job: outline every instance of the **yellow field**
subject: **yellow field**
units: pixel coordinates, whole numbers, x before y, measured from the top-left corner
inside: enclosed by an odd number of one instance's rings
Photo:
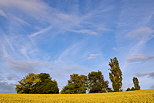
[[[154,89],[150,89],[152,90],[148,90],[132,91],[128,92],[110,93],[106,93],[88,94],[0,94],[0,103],[154,103]]]

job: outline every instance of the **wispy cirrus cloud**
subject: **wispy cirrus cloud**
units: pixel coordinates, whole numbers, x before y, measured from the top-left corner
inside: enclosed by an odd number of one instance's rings
[[[83,34],[93,35],[97,35],[97,32],[86,29],[81,29],[79,30],[69,30],[69,31],[78,33]]]
[[[153,20],[153,11],[154,9],[152,5],[154,5],[153,4],[152,0],[148,2],[147,2],[143,0],[142,3],[138,3],[141,1],[137,0],[136,1],[122,0],[123,4],[121,7],[121,8],[118,18],[119,16],[119,21],[117,22],[116,39],[117,47],[114,49],[118,50],[119,54],[117,54],[125,60],[120,64],[122,64],[123,72],[129,72],[134,71],[134,66],[132,66],[134,62],[141,62],[145,61],[152,60],[151,56],[147,57],[145,56],[148,55],[144,52],[142,51],[146,51],[145,48],[149,42],[153,40],[153,27],[151,24],[151,23]],[[148,7],[148,9],[144,9],[141,7],[146,6]],[[145,69],[141,67],[143,71]],[[146,61],[145,65],[147,63]],[[143,55],[138,55],[141,54]],[[132,64],[129,63],[131,62]]]
[[[24,16],[28,16],[32,17],[40,23],[43,24],[45,23],[51,25],[54,29],[56,28],[63,31],[69,31],[83,34],[96,35],[97,33],[97,31],[105,31],[110,30],[107,28],[103,29],[96,25],[96,23],[90,21],[90,20],[95,18],[96,17],[100,17],[102,16],[97,14],[101,13],[111,10],[106,7],[107,6],[95,8],[95,10],[91,11],[89,11],[82,16],[79,15],[81,14],[75,13],[67,13],[57,10],[59,9],[53,8],[44,2],[40,0],[14,0],[13,2],[8,0],[1,0],[0,3],[1,7],[7,10],[5,11],[17,17],[18,19],[19,17],[18,15],[14,15],[15,14],[9,11],[9,10],[13,8],[19,8],[17,9],[23,13],[27,13],[25,14],[20,14]],[[46,28],[43,27],[40,31],[40,29],[34,33],[32,34],[34,35],[40,34],[41,32],[45,32],[48,27]],[[87,29],[85,25],[87,25],[92,26],[90,27],[94,29]],[[100,28],[99,30],[97,29]],[[33,33],[29,33],[31,34]]]
[[[100,56],[100,54],[88,54],[90,55],[86,58],[89,60],[92,60],[98,58],[96,57]]]
[[[0,16],[8,17],[7,16],[7,15],[1,8],[0,10]]]
[[[0,25],[0,68],[3,73],[7,72],[4,68],[17,75],[17,76],[21,77],[20,73],[26,75],[27,71],[40,72],[46,72],[51,73],[51,76],[57,74],[55,79],[61,83],[59,84],[64,84],[63,76],[67,82],[70,73],[85,73],[100,67],[105,64],[105,68],[108,68],[108,62],[105,58],[111,58],[115,56],[120,60],[120,64],[123,65],[125,61],[127,65],[133,65],[133,62],[141,62],[145,61],[152,60],[153,57],[151,57],[152,53],[150,54],[144,52],[146,45],[151,40],[153,40],[153,36],[154,30],[152,25],[154,16],[153,11],[154,11],[153,4],[154,2],[152,0],[148,2],[146,0],[138,1],[140,0],[130,1],[129,0],[117,1],[115,4],[115,0],[98,0],[98,2],[94,1],[87,0],[85,1],[81,0],[71,1],[66,0],[62,2],[58,0],[47,1],[41,0],[0,0]],[[132,68],[125,68],[126,66],[121,69],[130,70],[132,74],[133,72]],[[6,79],[11,81],[11,76]],[[112,47],[115,51],[111,50]],[[143,55],[137,55],[142,53]],[[150,55],[148,56],[144,55],[146,54]],[[4,58],[10,58],[5,60]],[[103,69],[104,72],[107,69]],[[152,52],[151,48],[149,51]],[[109,73],[107,71],[105,74]],[[103,58],[101,54],[103,54]]]
[[[40,13],[44,16],[46,13],[45,11],[49,9],[50,7],[46,4],[40,0],[17,0],[11,1],[13,0],[9,1],[11,0],[1,0],[0,2],[0,6],[5,9],[7,10],[9,9],[13,9],[11,8],[15,9],[15,8],[19,10],[19,11],[21,10],[28,14],[32,16],[36,16],[35,17],[37,16],[39,17],[41,16]]]
[[[9,39],[6,35],[4,40],[6,39],[9,41],[7,42],[3,42],[4,49],[3,47],[0,51],[1,53],[2,51],[2,56],[0,59],[0,61],[2,61],[6,63],[7,64],[5,67],[12,71],[14,71],[22,73],[36,72],[47,71],[45,70],[50,71],[54,70],[55,72],[60,70],[66,72],[71,73],[77,71],[81,71],[79,70],[85,71],[89,69],[89,68],[86,67],[72,61],[72,57],[73,59],[75,55],[77,55],[82,47],[81,46],[83,42],[81,42],[81,41],[70,46],[60,53],[55,60],[48,60],[48,59],[44,53],[40,52],[36,46],[27,38],[28,39],[23,39],[21,43],[21,41],[17,41],[17,39],[20,39],[20,36],[15,39],[10,36],[9,35]],[[17,42],[17,45],[13,45],[11,44],[16,44]],[[24,43],[24,44],[22,43],[23,41]],[[16,54],[17,52],[18,54],[18,55]],[[12,46],[7,46],[10,45]],[[11,50],[11,54],[10,52]],[[15,52],[12,52],[13,51]],[[4,55],[5,54],[7,55]],[[47,69],[44,69],[45,68]]]
[[[14,74],[10,74],[7,76],[7,80],[17,80],[22,79],[20,77]]]
[[[0,93],[15,93],[15,84],[9,83],[8,82],[0,81],[0,85],[1,89],[0,87]]]
[[[79,64],[73,62],[73,63],[68,61],[66,62],[54,61],[56,62],[48,62],[50,63],[49,68],[50,70],[59,71],[60,70],[64,72],[60,73],[58,73],[62,75],[64,73],[65,75],[65,73],[69,75],[71,73],[79,73],[79,71],[85,72],[85,71],[89,70],[89,68],[85,66],[83,66]]]
[[[145,77],[146,76],[150,78],[154,78],[154,72],[144,73],[139,73],[141,72],[134,74],[139,77]]]
[[[136,62],[143,62],[154,59],[154,56],[150,56],[138,55],[132,55],[128,57],[127,56],[127,60],[129,63]]]
[[[34,37],[45,33],[51,29],[53,28],[50,26],[48,26],[48,27],[40,30],[40,31],[30,34],[29,38],[30,37]]]
[[[154,89],[154,85],[153,85],[149,88]]]
[[[139,28],[128,33],[127,36],[129,38],[142,40],[140,39],[150,39],[154,37],[154,30],[148,27],[143,27],[145,28]]]
[[[22,57],[23,59],[23,57],[27,59],[29,59],[35,56],[33,54],[37,55],[36,54],[37,48],[27,36],[21,35],[8,35],[4,33],[4,35],[2,32],[0,40],[1,45],[0,43],[0,46],[1,47],[0,51],[2,55],[2,57],[9,57],[14,58],[14,57],[19,59],[20,58]]]
[[[8,58],[2,58],[1,60],[5,61],[7,64],[7,68],[10,68],[12,70],[23,73],[26,73],[39,71],[39,69],[38,69],[41,65],[41,63],[37,61],[29,61],[15,60]]]

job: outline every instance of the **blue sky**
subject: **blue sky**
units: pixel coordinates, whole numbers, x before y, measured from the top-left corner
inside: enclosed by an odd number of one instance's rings
[[[119,61],[121,69],[123,73],[123,89],[133,86],[132,79],[136,75],[140,81],[141,89],[154,89],[154,72],[154,28],[154,0],[0,0],[0,74],[0,93],[15,93],[14,87],[20,79],[29,73],[39,73],[43,72],[48,73],[58,82],[60,89],[67,84],[67,80],[69,79],[69,75],[75,73],[88,75],[87,74],[92,71],[96,71],[101,70],[106,80],[109,80],[111,88],[111,83],[109,79],[109,66],[108,64],[111,58],[117,57]]]

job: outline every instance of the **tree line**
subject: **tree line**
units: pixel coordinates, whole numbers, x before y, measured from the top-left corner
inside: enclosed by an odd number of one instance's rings
[[[104,76],[101,71],[94,72],[90,72],[87,76],[85,75],[74,74],[70,75],[70,80],[68,80],[68,82],[66,86],[65,85],[59,93],[59,90],[58,85],[56,81],[51,79],[53,78],[47,73],[42,73],[38,74],[30,73],[21,80],[20,80],[18,85],[16,85],[16,89],[17,93],[22,94],[59,94],[57,93],[66,94],[73,94],[92,93],[101,93],[114,92],[118,92],[122,91],[122,72],[119,65],[117,58],[116,57],[112,59],[111,58],[109,64],[110,68],[109,77],[112,83],[112,88],[109,87],[109,81],[105,80],[104,77]],[[134,87],[130,88],[127,88],[126,92],[127,91],[136,90],[140,90],[140,86],[137,77],[133,77],[133,79]]]

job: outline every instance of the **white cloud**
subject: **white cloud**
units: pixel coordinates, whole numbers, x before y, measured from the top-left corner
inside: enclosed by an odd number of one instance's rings
[[[10,74],[7,76],[7,80],[19,80],[20,78],[20,77],[14,74]]]
[[[83,48],[83,44],[85,40],[83,41],[84,40],[80,41],[76,43],[75,43],[64,50],[58,57],[56,61],[60,62],[65,61],[66,62],[67,61],[71,62],[70,58],[73,58],[71,57],[78,55],[76,54],[80,53],[82,48]]]
[[[109,31],[109,29],[101,26],[99,25],[100,23],[91,22],[90,20],[95,18],[97,15],[97,17],[101,17],[103,15],[100,15],[100,14],[110,10],[113,8],[111,7],[99,6],[99,7],[89,12],[88,12],[81,16],[80,14],[72,12],[68,13],[63,12],[56,8],[53,8],[46,3],[46,2],[39,0],[1,0],[0,2],[0,6],[10,15],[19,23],[28,25],[32,27],[34,26],[32,25],[26,21],[21,19],[18,14],[11,13],[11,12],[12,11],[17,8],[18,12],[20,12],[25,15],[22,16],[29,16],[38,21],[39,23],[44,24],[52,25],[52,27],[50,26],[37,31],[38,32],[30,33],[29,37],[34,37],[45,33],[53,28],[54,28],[53,31],[58,28],[58,32],[55,34],[59,34],[62,32],[69,31],[78,33],[83,34],[93,35],[97,35],[99,31]],[[88,25],[93,29],[88,29],[83,25]],[[24,27],[23,29],[21,24],[19,27],[21,27],[24,31]],[[37,26],[36,28],[41,28]],[[11,11],[9,10],[11,9]],[[77,10],[76,12],[78,12]],[[10,17],[9,19],[11,19]],[[70,10],[71,12],[71,9]]]
[[[100,56],[100,54],[88,54],[90,55],[86,58],[89,60],[92,60],[98,58],[96,57]]]
[[[151,78],[154,78],[154,72],[144,73],[139,73],[141,72],[134,74],[139,77],[142,77],[147,76]]]
[[[131,31],[126,34],[126,37],[130,39],[132,39],[136,42],[133,44],[131,44],[131,42],[129,43],[133,46],[131,46],[129,50],[127,48],[126,50],[128,50],[128,51],[124,51],[127,52],[126,57],[126,61],[124,65],[124,69],[125,68],[127,67],[129,62],[141,62],[146,61],[154,58],[152,57],[154,56],[150,57],[152,56],[137,55],[135,54],[141,54],[141,50],[143,50],[146,45],[146,43],[152,39],[153,37],[154,39],[154,34],[153,36],[154,30],[151,29],[147,27],[142,28],[136,29]],[[125,50],[125,49],[122,49],[124,50]]]
[[[138,62],[147,61],[153,59],[154,59],[154,56],[150,56],[138,55],[131,55],[133,56],[128,56],[127,59],[127,61],[131,63],[132,62]]]
[[[40,30],[40,31],[30,34],[29,38],[30,37],[34,37],[45,33],[51,29],[53,28],[50,26],[48,27]]]
[[[47,11],[49,7],[50,6],[48,6],[43,2],[39,0],[0,0],[0,6],[3,8],[10,8],[8,9],[14,8],[18,8],[16,9],[21,10],[32,16],[37,15],[39,18],[41,15],[45,15],[46,12],[44,11]]]
[[[25,73],[32,72],[36,72],[43,71],[44,68],[47,68],[44,71],[56,70],[71,71],[84,70],[88,69],[87,68],[78,64],[73,62],[72,59],[73,57],[78,54],[81,48],[81,46],[83,42],[81,41],[67,48],[54,60],[53,61],[49,61],[47,57],[46,59],[46,54],[42,53],[41,51],[37,50],[37,46],[33,45],[30,40],[27,39],[21,40],[22,42],[21,42],[16,39],[20,39],[20,36],[15,39],[9,36],[9,38],[6,36],[3,40],[5,41],[1,41],[3,45],[0,45],[0,46],[5,47],[0,50],[2,53],[1,61],[5,62],[5,67],[10,69],[14,71]],[[14,51],[14,53],[7,44],[8,44],[5,39],[8,40],[11,47]],[[17,45],[12,45],[12,44],[16,44]],[[24,42],[24,44],[22,43],[23,42]],[[52,58],[51,56],[50,58]],[[7,55],[4,55],[5,54]]]
[[[21,72],[40,70],[41,69],[36,67],[40,66],[45,65],[45,68],[53,70],[57,69],[58,70],[62,70],[61,74],[62,74],[68,71],[71,72],[76,72],[76,70],[82,71],[90,69],[77,63],[74,61],[78,61],[82,62],[83,59],[93,60],[99,56],[99,54],[89,54],[88,57],[86,51],[81,52],[81,48],[84,48],[83,45],[77,44],[70,46],[59,55],[57,52],[56,58],[49,56],[49,59],[45,57],[49,55],[44,54],[44,50],[40,50],[37,46],[41,46],[39,44],[46,40],[43,35],[52,35],[52,33],[46,33],[52,31],[59,32],[56,34],[60,34],[62,30],[62,32],[68,31],[77,33],[82,34],[95,35],[103,33],[105,31],[112,31],[105,27],[109,26],[107,20],[103,18],[106,16],[108,17],[111,9],[112,9],[110,5],[107,5],[108,8],[104,7],[105,3],[99,4],[102,6],[97,7],[92,10],[86,10],[89,8],[85,6],[85,13],[81,14],[78,12],[80,12],[78,7],[81,4],[74,4],[78,6],[72,8],[77,10],[73,12],[70,5],[69,10],[67,13],[63,11],[59,11],[61,7],[53,8],[47,4],[42,0],[0,0],[0,7],[4,10],[0,11],[0,15],[6,16],[7,13],[9,15],[8,19],[10,19],[8,24],[8,28],[14,27],[13,29],[7,29],[10,34],[14,31],[20,31],[20,28],[16,28],[14,24],[15,23],[20,25],[18,26],[22,28],[22,31],[28,32],[29,36],[21,36],[22,34],[19,32],[20,35],[6,35],[0,38],[0,56],[6,57],[10,57],[13,61],[8,61],[8,65],[9,67]],[[146,15],[147,18],[138,21],[143,23],[133,22],[136,20],[132,19],[137,16],[128,14],[139,14],[130,12],[137,9],[132,8],[131,10],[126,7],[122,7],[122,9],[127,9],[126,11],[124,10],[123,13],[126,14],[125,17],[120,17],[125,19],[126,21],[129,20],[128,23],[120,19],[121,23],[128,25],[133,28],[126,27],[126,29],[121,28],[116,31],[127,30],[129,31],[120,35],[120,40],[126,33],[129,39],[134,39],[139,41],[128,49],[118,47],[114,50],[120,50],[118,51],[124,50],[128,57],[128,61],[136,61],[137,59],[142,61],[146,60],[146,57],[141,57],[137,56],[135,57],[131,57],[138,53],[143,48],[147,41],[153,38],[153,30],[149,27],[145,27],[145,25],[139,25],[144,23],[142,22],[148,22],[150,16]],[[37,45],[36,41],[34,40],[36,36],[40,36],[39,40],[41,40]],[[27,29],[27,25],[29,26],[28,28],[33,29],[34,33]],[[107,25],[108,26],[104,26],[105,24],[103,24],[104,20]],[[53,58],[57,60],[50,61]],[[11,21],[15,21],[12,25]],[[55,39],[50,38],[51,41]],[[32,21],[27,19],[32,19]],[[33,19],[36,20],[37,21],[33,21]],[[112,27],[114,28],[114,24]],[[121,55],[123,55],[120,51]],[[42,62],[46,61],[46,63]],[[51,48],[54,49],[54,47]],[[87,1],[90,2],[92,1]],[[31,40],[28,39],[33,39]]]
[[[154,85],[153,85],[149,88],[154,89]]]
[[[59,9],[53,8],[44,2],[40,0],[1,0],[0,2],[0,6],[6,10],[6,12],[8,12],[10,13],[9,9],[14,10],[14,8],[16,8],[20,11],[17,12],[22,12],[23,16],[28,16],[32,17],[36,20],[43,24],[47,24],[52,25],[52,27],[57,29],[60,31],[70,31],[83,34],[96,35],[97,33],[97,31],[106,31],[110,30],[108,28],[100,27],[99,23],[95,23],[90,21],[90,19],[94,19],[96,17],[100,17],[103,15],[97,15],[100,14],[109,10],[110,10],[111,7],[105,7],[100,6],[91,11],[86,13],[83,15],[82,16],[77,13],[67,13],[57,10]],[[48,31],[50,27],[49,28],[47,27],[35,33],[31,34],[31,36],[33,36],[41,34],[43,32]],[[88,29],[83,25],[89,25],[89,26],[94,29]],[[23,23],[23,20],[20,20],[18,19],[16,20]],[[17,15],[13,13],[12,15],[17,16]],[[18,18],[20,17],[15,17]]]
[[[68,61],[63,62],[57,61],[53,62],[49,62],[49,69],[53,70],[57,70],[59,72],[60,71],[64,71],[59,73],[61,74],[65,73],[69,73],[81,71],[82,71],[82,72],[90,69],[86,67],[78,64],[76,63],[72,63]]]
[[[17,23],[22,25],[26,25],[30,26],[30,24],[21,18],[17,17],[18,16],[9,15],[10,21],[12,18],[12,21],[17,22]]]
[[[7,82],[1,81],[0,80],[0,85],[1,89],[0,87],[0,93],[15,93],[15,84],[11,84]]]
[[[91,30],[85,29],[82,29],[78,30],[70,30],[68,31],[75,32],[83,34],[96,35],[98,35],[96,34],[98,33]]]
[[[34,72],[38,72],[40,68],[41,64],[42,66],[41,62],[37,61],[31,61],[19,60],[15,60],[8,58],[2,58],[2,60],[6,62],[8,67],[6,67],[11,69],[12,70],[16,70],[14,71],[25,73]]]
[[[7,15],[4,11],[0,9],[0,16],[8,17],[7,16]]]
[[[141,28],[135,29],[135,30],[128,33],[127,36],[127,37],[135,39],[144,39],[153,38],[154,36],[153,32],[154,34],[154,30],[150,28],[146,27],[143,28]]]
[[[29,38],[28,35],[17,35],[19,34],[13,35],[9,35],[1,33],[0,44],[0,57],[6,57],[16,60],[26,60],[30,61],[28,60],[37,61],[47,61],[48,59],[48,54],[45,53],[41,51],[38,47],[38,42],[35,41],[34,38]]]
[[[1,34],[0,43],[0,47],[1,47],[0,51],[2,54],[2,56],[6,56],[7,57],[12,54],[16,52],[15,51],[14,44],[12,42],[14,41],[14,37],[11,37],[6,35],[2,33]]]

